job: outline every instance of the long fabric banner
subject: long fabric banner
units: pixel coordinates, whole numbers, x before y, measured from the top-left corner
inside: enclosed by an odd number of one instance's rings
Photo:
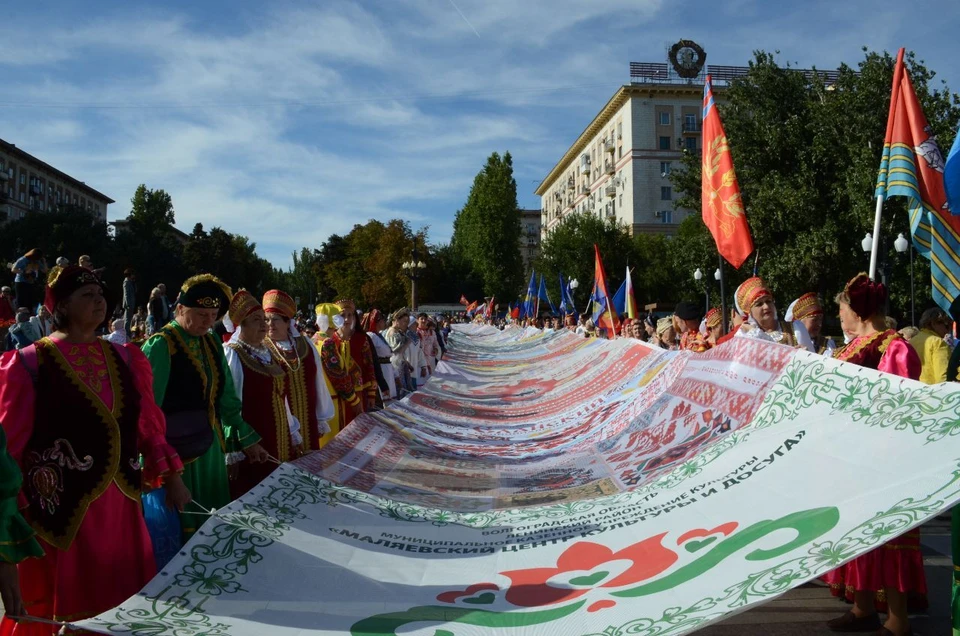
[[[514,635],[551,633],[582,636],[684,634],[775,597],[838,566],[931,518],[960,500],[960,392],[949,385],[928,386],[770,343],[738,338],[700,356],[655,349],[636,341],[585,339],[567,332],[459,327],[451,337],[447,357],[423,390],[383,411],[360,417],[321,452],[282,466],[255,489],[215,515],[138,596],[81,626],[104,633],[146,636],[343,634]]]

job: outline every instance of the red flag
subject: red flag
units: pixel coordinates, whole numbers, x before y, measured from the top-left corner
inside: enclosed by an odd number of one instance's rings
[[[711,78],[708,74],[704,88],[703,113],[702,212],[703,221],[713,236],[719,253],[733,266],[739,268],[751,253],[754,248],[728,144],[712,92]]]
[[[883,153],[877,184],[876,196],[886,198],[902,196],[907,198],[911,232],[915,249],[930,261],[933,299],[942,309],[949,311],[954,299],[960,296],[960,218],[951,212],[947,200],[944,174],[946,166],[940,149],[924,114],[903,61],[904,49],[900,48],[896,63]]]
[[[494,305],[494,298],[496,297],[492,297],[484,312],[484,317],[489,318],[493,317]]]
[[[595,243],[595,277],[593,290],[591,298],[594,304],[594,310],[593,319],[597,328],[605,329],[606,336],[609,340],[615,338],[619,328],[619,321],[617,315],[613,310],[613,300],[609,294],[606,283],[605,274],[598,248]]]
[[[515,320],[519,320],[520,310],[519,303],[518,306],[514,307],[511,312],[511,317]]]
[[[465,306],[467,306],[470,304],[466,297],[462,293],[459,303]]]
[[[466,307],[466,312],[468,313],[474,311],[479,305],[479,301],[475,301],[471,303]]]

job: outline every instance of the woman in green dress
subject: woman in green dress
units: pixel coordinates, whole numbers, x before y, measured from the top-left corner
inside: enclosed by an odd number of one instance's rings
[[[260,444],[260,437],[241,417],[241,406],[219,338],[210,331],[215,321],[222,317],[229,306],[232,295],[230,288],[216,277],[208,274],[190,278],[183,285],[177,304],[174,320],[162,328],[144,344],[143,351],[153,368],[155,400],[167,417],[167,440],[178,452],[184,464],[183,480],[196,502],[206,508],[221,508],[231,503],[228,467],[246,458],[257,464],[268,460],[268,453]],[[194,514],[181,514],[184,543],[202,524],[204,517]]]

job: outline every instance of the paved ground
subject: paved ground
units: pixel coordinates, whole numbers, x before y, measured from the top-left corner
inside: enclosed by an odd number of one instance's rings
[[[700,631],[699,636],[825,636],[833,633],[824,626],[826,621],[842,614],[848,606],[831,596],[827,588],[813,582],[789,592],[779,599],[730,618],[723,622]],[[928,522],[923,528],[921,534],[929,594],[930,608],[926,614],[911,617],[914,636],[947,636],[951,633],[950,614],[952,567],[949,517],[944,516]]]

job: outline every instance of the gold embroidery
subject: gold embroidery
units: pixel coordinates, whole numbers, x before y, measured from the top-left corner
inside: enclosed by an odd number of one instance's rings
[[[862,337],[859,342],[855,340],[835,353],[835,358],[843,361],[847,361],[854,357],[878,339],[885,336],[891,332],[886,331],[884,332],[876,332],[868,336]]]
[[[48,532],[37,524],[31,523],[38,536],[54,547],[63,550],[69,549],[79,529],[89,505],[103,494],[112,482],[116,482],[118,486],[125,495],[139,501],[139,492],[134,496],[128,491],[129,485],[119,472],[120,454],[121,450],[119,420],[122,411],[123,395],[112,353],[108,354],[106,349],[102,350],[107,361],[110,382],[113,393],[113,408],[108,410],[104,402],[82,381],[54,342],[49,338],[44,338],[36,343],[37,350],[45,352],[48,356],[38,355],[38,367],[46,363],[51,358],[72,383],[80,390],[93,406],[107,430],[107,469],[101,479],[78,503],[62,534],[55,536]],[[101,347],[114,345],[100,341]]]
[[[207,402],[208,419],[218,439],[222,451],[227,451],[221,424],[216,414],[216,389],[219,385],[219,365],[208,341],[209,334],[199,337],[192,338],[189,342],[185,339],[179,329],[171,323],[163,329],[175,338],[196,369],[202,381],[202,390]]]

